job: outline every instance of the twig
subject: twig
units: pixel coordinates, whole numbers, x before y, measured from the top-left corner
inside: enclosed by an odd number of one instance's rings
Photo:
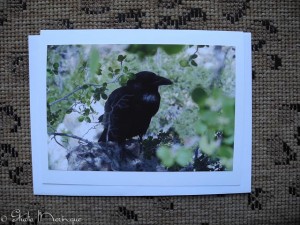
[[[192,56],[196,54],[197,53],[199,49],[198,44],[196,47],[196,51],[190,56],[189,61],[191,61],[192,60]]]
[[[114,83],[118,80],[119,80],[120,77],[124,75],[124,74],[120,72],[120,73],[121,74],[116,77],[111,81],[106,84],[110,84]]]
[[[114,83],[118,80],[119,80],[120,77],[124,75],[123,70],[123,61],[121,61],[120,64],[120,74],[111,81],[107,83],[109,84]]]
[[[65,149],[68,150],[67,148],[63,146],[60,142],[58,142],[55,135],[54,135],[53,139],[54,139],[56,143]]]
[[[59,133],[55,132],[53,133],[48,133],[48,135],[54,135],[54,137],[57,136],[63,136],[73,138],[86,143],[90,145],[93,145],[93,143],[87,140],[82,138],[75,135],[63,133]]]
[[[83,135],[83,137],[88,134],[90,130],[95,129],[96,129],[96,127],[100,125],[98,122],[97,124],[89,128],[87,132]]]

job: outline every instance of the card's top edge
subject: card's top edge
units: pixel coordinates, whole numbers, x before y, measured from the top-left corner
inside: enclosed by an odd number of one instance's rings
[[[203,32],[212,33],[225,33],[223,32],[230,33],[251,33],[249,32],[240,31],[236,31],[216,30],[171,30],[153,29],[74,29],[70,30],[40,30],[40,34],[54,32],[84,32],[82,31],[89,32],[120,32],[120,33],[124,32],[139,33],[156,32],[161,33],[159,32],[166,33],[184,33],[182,32],[199,33]]]

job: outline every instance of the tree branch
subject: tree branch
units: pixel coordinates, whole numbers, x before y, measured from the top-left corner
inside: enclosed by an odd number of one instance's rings
[[[83,89],[85,89],[86,85],[96,87],[102,86],[103,85],[91,84],[84,84],[80,86],[79,86],[73,90],[73,91],[61,98],[54,101],[49,104],[51,106],[59,102],[66,100],[68,100],[69,97],[75,93]]]

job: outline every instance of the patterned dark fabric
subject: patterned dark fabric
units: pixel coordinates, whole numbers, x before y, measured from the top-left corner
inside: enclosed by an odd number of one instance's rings
[[[235,0],[214,0],[210,1],[188,0],[158,0],[154,1],[126,0],[63,0],[59,1],[13,0],[0,0],[0,220],[0,224],[26,224],[22,222],[13,223],[9,216],[13,210],[19,209],[23,215],[28,211],[33,221],[27,224],[37,224],[38,212],[50,212],[54,217],[81,218],[81,222],[74,224],[121,224],[152,225],[199,224],[203,225],[282,224],[300,224],[300,52],[300,0],[271,1]],[[253,69],[253,159],[252,193],[247,194],[204,196],[167,197],[82,197],[34,196],[32,188],[30,130],[28,47],[27,38],[28,34],[39,34],[40,29],[84,29],[104,28],[161,29],[196,29],[246,31],[252,33]],[[43,224],[54,224],[45,218]],[[61,224],[72,224],[65,222]]]

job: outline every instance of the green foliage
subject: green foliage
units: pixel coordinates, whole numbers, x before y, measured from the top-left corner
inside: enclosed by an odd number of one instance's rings
[[[158,158],[159,158],[164,166],[168,168],[172,167],[181,168],[185,167],[192,163],[193,161],[193,154],[194,154],[192,149],[182,146],[169,147],[167,146],[163,146],[159,147],[156,153]]]
[[[172,55],[180,53],[185,47],[185,45],[154,45],[156,44],[149,45],[145,45],[131,44],[133,45],[129,45],[127,49],[126,48],[127,52],[131,53],[136,54],[142,59],[143,59],[147,56],[153,56],[157,53],[158,49],[159,48],[169,55]]]
[[[229,97],[224,95],[224,93],[219,89],[213,89],[210,95],[207,95],[205,91],[201,87],[197,87],[192,91],[193,100],[198,104],[199,108],[199,118],[196,124],[196,132],[200,137],[199,146],[202,151],[209,156],[213,157],[217,157],[223,162],[227,169],[231,170],[233,165],[232,164],[233,152],[234,130],[234,107],[235,103],[234,98]]]
[[[128,80],[133,78],[134,74],[127,66],[123,66],[125,60],[127,56],[120,54],[113,54],[114,61],[100,57],[99,49],[95,46],[91,46],[87,54],[84,51],[84,46],[48,46],[47,63],[47,113],[48,125],[55,127],[63,121],[65,115],[74,112],[78,112],[80,115],[77,121],[92,123],[91,116],[93,115],[97,116],[99,114],[93,110],[91,104],[93,102],[107,100],[109,93],[115,88],[126,84]],[[69,58],[65,56],[65,52],[70,52],[74,54]],[[76,65],[69,65],[73,61],[77,61]],[[66,67],[68,70],[62,72],[62,67]]]
[[[92,48],[92,50],[90,52],[88,60],[89,69],[92,74],[96,74],[101,75],[102,70],[101,69],[100,58],[98,50],[96,48]]]
[[[170,148],[166,147],[167,146],[164,146],[160,147],[157,151],[157,157],[161,160],[163,165],[167,167],[169,167],[173,166],[176,161],[175,162],[175,157]]]
[[[228,171],[232,169],[234,130],[234,99],[230,97],[225,96],[223,92],[219,89],[213,89],[209,95],[202,87],[196,87],[191,94],[193,100],[199,107],[197,120],[192,125],[199,138],[198,147],[205,155],[214,159],[218,158]],[[169,146],[162,146],[157,151],[157,156],[165,167],[169,168],[170,167],[177,166],[184,167],[193,162],[196,164],[197,159],[193,159],[193,150],[195,146],[191,147],[187,147],[183,145],[173,145]]]

